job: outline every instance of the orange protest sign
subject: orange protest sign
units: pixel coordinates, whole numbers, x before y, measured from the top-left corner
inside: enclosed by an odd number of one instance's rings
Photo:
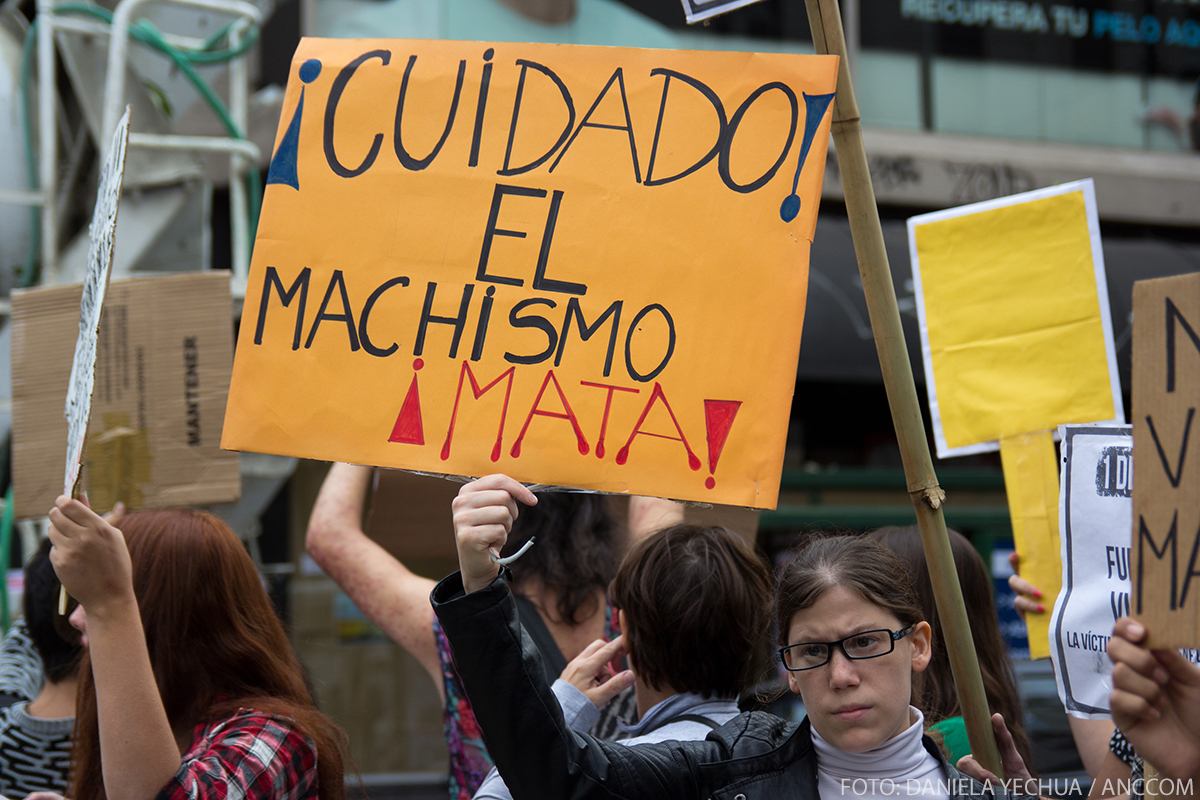
[[[465,476],[504,471],[523,481],[766,508],[776,503],[806,296],[808,257],[823,176],[837,63],[834,57],[441,41],[305,39],[296,54],[268,181],[248,285],[223,439],[225,447]]]

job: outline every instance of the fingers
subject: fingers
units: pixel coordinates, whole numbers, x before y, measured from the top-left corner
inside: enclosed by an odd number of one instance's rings
[[[994,774],[980,765],[978,761],[971,755],[966,755],[959,759],[956,766],[959,771],[985,784],[994,786],[999,784],[1000,782]]]
[[[1107,648],[1110,658],[1114,664],[1114,686],[1118,685],[1116,681],[1118,673],[1125,677],[1125,685],[1120,687],[1130,691],[1146,686],[1143,682],[1151,682],[1155,684],[1165,684],[1169,677],[1166,669],[1159,662],[1150,651],[1134,643],[1145,638],[1145,628],[1137,622],[1123,617],[1114,628],[1114,636],[1109,640]]]
[[[1009,553],[1008,560],[1014,574],[1019,574],[1020,556],[1016,550]]]
[[[1042,604],[1023,596],[1019,595],[1014,598],[1014,606],[1017,611],[1022,614],[1030,613],[1028,614],[1044,613],[1046,609]]]
[[[602,682],[593,689],[585,693],[594,705],[600,707],[608,703],[614,697],[634,683],[634,676],[631,671],[625,670]]]
[[[1015,746],[1013,738],[1006,725],[1003,715],[999,713],[994,713],[991,718],[993,728],[996,738],[998,747],[1002,754],[1007,750],[1015,751]]]
[[[49,515],[53,523],[56,518],[56,511],[58,517],[73,524],[82,530],[100,518],[91,509],[78,499],[74,499],[66,495],[60,495],[56,501],[55,508],[51,510]],[[69,525],[65,531],[61,525],[60,530],[69,535],[71,531]]]
[[[1152,653],[1161,666],[1166,670],[1171,680],[1187,685],[1200,685],[1200,669],[1186,658],[1179,651],[1167,649],[1168,650],[1154,650]]]
[[[1019,613],[1041,613],[1045,611],[1045,606],[1038,601],[1042,598],[1042,592],[1030,582],[1016,574],[1008,578],[1009,587],[1017,595],[1014,604]]]
[[[116,525],[123,517],[128,509],[123,502],[118,501],[116,505],[107,513],[102,518],[111,525]]]
[[[1140,720],[1151,721],[1161,718],[1161,712],[1149,701],[1141,695],[1115,688],[1110,695],[1110,706],[1113,718],[1117,725],[1124,730],[1129,727],[1129,723]]]
[[[992,715],[991,720],[1005,778],[1009,780],[1030,780],[1032,776],[1019,751],[1002,715],[998,713]]]
[[[1113,636],[1108,643],[1108,653],[1114,664],[1112,676],[1113,690],[1110,696],[1110,704],[1114,718],[1120,726],[1136,720],[1155,720],[1161,716],[1160,709],[1166,699],[1161,687],[1170,679],[1167,670],[1150,651],[1138,645],[1146,636],[1145,628],[1139,623],[1129,618],[1122,618],[1115,624]]]
[[[509,476],[497,473],[483,477],[464,486],[460,495],[468,490],[472,492],[495,490],[505,491],[512,497],[524,504],[532,506],[537,504],[536,495],[522,484]]]
[[[609,642],[597,640],[590,644],[575,660],[588,665],[594,670],[614,660],[624,654],[624,642],[623,635],[619,635]]]

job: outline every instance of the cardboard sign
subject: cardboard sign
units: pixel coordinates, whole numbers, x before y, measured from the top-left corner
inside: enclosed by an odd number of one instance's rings
[[[441,41],[305,39],[296,51],[252,262],[223,447],[459,475],[507,472],[521,481],[766,508],[775,507],[803,318],[808,259],[823,174],[837,59],[829,57]]]
[[[1200,388],[1200,274],[1191,274],[1134,283],[1133,295],[1133,382],[1134,458],[1140,466],[1134,478],[1132,539],[1133,615],[1145,624],[1153,647],[1194,647],[1200,644],[1200,580],[1200,532],[1200,432],[1194,431]]]
[[[920,331],[937,452],[943,458],[1000,449],[1016,545],[1022,561],[1022,574],[1042,589],[1047,599],[1057,596],[1061,574],[1058,511],[1059,486],[1051,430],[1065,423],[1124,422],[1092,181],[1087,180],[911,218],[908,226]],[[1050,655],[1048,618],[1028,619],[1031,657]]]
[[[93,509],[108,511],[119,499],[132,508],[236,501],[241,489],[237,455],[218,449],[232,360],[231,302],[227,272],[152,276],[110,283],[97,340],[95,381],[83,479]],[[61,412],[70,374],[83,286],[76,285],[14,291],[12,301],[14,507],[19,518],[45,516],[62,490],[62,445],[68,426]]]
[[[1132,426],[1063,426],[1060,430],[1062,442],[1062,483],[1060,517],[1062,544],[1062,586],[1051,616],[1052,643],[1051,654],[1060,697],[1067,711],[1078,718],[1108,719],[1112,664],[1105,651],[1116,620],[1130,611],[1130,561],[1129,532],[1132,518],[1133,456]]]
[[[97,340],[105,295],[109,281],[128,139],[131,109],[128,105],[113,134],[108,153],[101,171],[96,202],[90,227],[87,271],[80,304],[79,329],[66,399],[64,414],[68,424],[68,448],[63,493],[73,495],[78,491],[90,414],[95,369]]]

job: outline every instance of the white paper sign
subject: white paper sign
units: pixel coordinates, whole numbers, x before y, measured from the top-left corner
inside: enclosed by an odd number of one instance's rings
[[[757,0],[682,0],[687,22],[689,25],[733,10],[759,1]]]
[[[79,477],[88,428],[95,371],[96,349],[102,306],[109,279],[129,129],[130,110],[128,106],[116,129],[101,174],[95,208],[89,230],[88,270],[81,299],[79,336],[77,340],[64,414],[68,422],[68,450],[64,483],[64,494],[72,494]]]
[[[1112,665],[1106,649],[1116,619],[1129,613],[1130,577],[1129,573],[1132,514],[1132,425],[1065,425],[1058,428],[1062,439],[1062,479],[1060,483],[1060,531],[1063,571],[1063,587],[1053,609],[1051,653],[1060,698],[1068,712],[1079,718],[1108,718]]]
[[[1079,718],[1108,718],[1112,665],[1105,651],[1116,619],[1129,613],[1129,567],[1132,514],[1132,426],[1060,426],[1062,469],[1060,487],[1060,532],[1064,583],[1051,615],[1051,652],[1060,698],[1068,712]]]

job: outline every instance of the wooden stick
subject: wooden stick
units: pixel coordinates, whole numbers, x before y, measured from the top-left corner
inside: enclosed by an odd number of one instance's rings
[[[986,770],[1003,777],[982,679],[941,508],[945,496],[937,481],[920,411],[874,195],[846,53],[844,33],[837,0],[805,0],[816,53],[839,55],[840,61],[832,127],[851,230],[878,355],[909,489],[914,505],[943,632],[973,755]]]

